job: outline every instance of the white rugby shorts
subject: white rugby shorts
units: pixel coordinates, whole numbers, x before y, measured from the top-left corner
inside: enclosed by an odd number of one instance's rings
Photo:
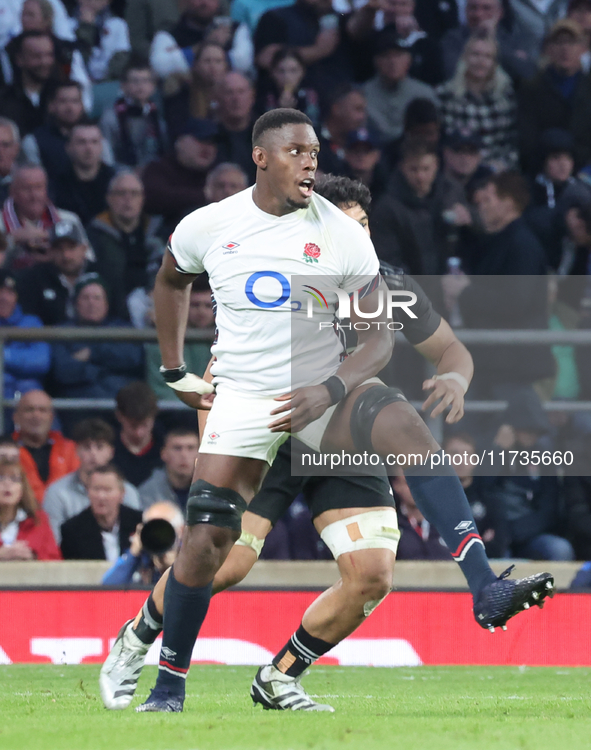
[[[271,411],[281,406],[283,402],[277,401],[272,397],[236,391],[221,384],[217,389],[212,408],[208,414],[204,433],[200,445],[200,453],[245,457],[262,460],[272,464],[280,446],[289,437],[289,433],[272,433],[267,426],[282,415],[271,415]],[[294,435],[309,448],[315,451],[320,451],[321,440],[337,405],[333,405],[326,410],[322,416]],[[378,378],[371,378],[364,383],[383,384]]]

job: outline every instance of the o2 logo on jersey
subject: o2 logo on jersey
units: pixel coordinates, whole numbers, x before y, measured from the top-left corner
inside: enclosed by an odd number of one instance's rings
[[[265,309],[270,309],[278,307],[282,305],[289,299],[291,291],[290,282],[283,274],[272,271],[263,271],[254,273],[247,279],[245,287],[245,293],[250,302],[256,306]],[[277,299],[270,301],[263,300],[256,296],[254,290],[254,286],[257,281],[264,278],[270,278],[276,280],[281,285],[281,294]]]

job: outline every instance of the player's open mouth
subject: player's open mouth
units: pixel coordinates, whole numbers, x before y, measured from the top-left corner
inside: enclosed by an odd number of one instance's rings
[[[299,183],[299,188],[304,197],[308,198],[312,196],[315,181],[311,178],[307,178]]]

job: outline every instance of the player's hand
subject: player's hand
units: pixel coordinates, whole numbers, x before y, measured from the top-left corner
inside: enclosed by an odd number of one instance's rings
[[[215,396],[215,393],[207,394],[204,395],[196,393],[175,391],[176,396],[184,403],[193,408],[199,410],[211,410]]]
[[[423,391],[431,390],[431,393],[422,406],[422,410],[426,411],[439,401],[429,416],[433,418],[438,416],[444,412],[448,407],[451,407],[445,421],[449,424],[457,423],[464,415],[464,391],[461,385],[455,380],[441,380],[433,378],[426,380],[423,384]]]
[[[141,540],[141,532],[143,527],[143,523],[139,523],[136,527],[134,534],[130,538],[130,543],[129,552],[135,557],[139,557],[142,551],[143,547]]]
[[[283,405],[271,411],[271,415],[282,415],[268,426],[272,432],[288,432],[297,433],[309,424],[322,416],[331,405],[331,399],[327,388],[322,385],[299,388],[293,392],[279,396],[274,400],[286,402]]]

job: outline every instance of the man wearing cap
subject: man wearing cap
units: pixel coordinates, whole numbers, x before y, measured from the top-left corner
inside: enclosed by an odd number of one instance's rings
[[[9,247],[7,263],[14,270],[29,267],[38,262],[47,260],[49,231],[56,222],[63,220],[73,223],[80,222],[75,214],[55,206],[49,199],[47,175],[44,169],[39,166],[23,165],[13,170],[9,196],[3,204],[0,216],[0,231],[8,236]]]
[[[445,137],[443,144],[443,171],[446,176],[462,186],[468,196],[472,193],[474,189],[492,174],[492,169],[483,163],[481,150],[483,146],[481,138],[471,131],[462,129],[454,131]]]
[[[218,126],[212,121],[192,118],[187,122],[181,135],[175,140],[173,152],[148,165],[143,175],[146,198],[145,209],[150,214],[163,216],[164,220],[171,230],[190,211],[205,205],[204,186],[207,173],[217,159],[217,148]]]
[[[384,165],[381,161],[382,153],[380,135],[372,126],[361,128],[349,134],[345,143],[344,154],[344,159],[346,167],[346,175],[361,182],[369,188],[372,195],[373,200],[377,200],[385,190],[388,174]]]
[[[8,341],[4,346],[4,391],[3,395],[5,399],[14,398],[17,392],[21,393],[42,388],[41,381],[48,371],[50,366],[50,346],[45,342]],[[42,322],[38,317],[24,314],[18,302],[18,295],[15,277],[10,271],[0,270],[0,326],[5,326],[29,328],[42,328]]]
[[[574,139],[575,167],[583,167],[591,158],[591,78],[582,72],[581,55],[585,52],[586,44],[583,30],[574,20],[564,19],[554,25],[546,38],[543,51],[550,63],[530,81],[524,84],[518,92],[519,116],[518,125],[522,160],[525,168],[534,176],[536,167],[536,159],[542,133],[549,128],[560,128],[570,131]]]
[[[411,53],[397,33],[389,27],[377,35],[374,50],[374,64],[377,74],[364,85],[367,102],[369,118],[381,133],[385,140],[390,141],[401,136],[403,129],[404,113],[409,102],[417,98],[425,98],[437,103],[437,98],[431,86],[408,76],[412,60]]]
[[[49,249],[48,254],[49,262],[39,264],[21,272],[17,278],[20,300],[24,311],[39,317],[44,325],[58,325],[74,319],[74,309],[73,302],[75,286],[85,273],[95,270],[95,264],[90,260],[91,256],[86,237],[78,221],[64,220],[56,223],[49,232]]]

